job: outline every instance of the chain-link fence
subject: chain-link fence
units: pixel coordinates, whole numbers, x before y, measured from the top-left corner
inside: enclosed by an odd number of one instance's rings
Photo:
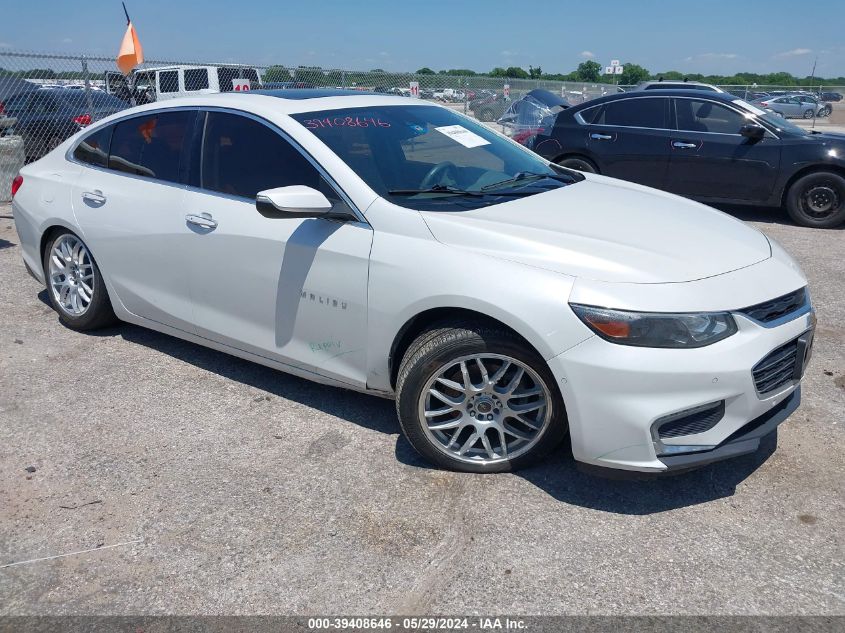
[[[64,55],[26,52],[0,49],[0,201],[9,199],[11,181],[24,162],[38,159],[77,131],[104,117],[133,105],[204,93],[249,90],[260,88],[341,88],[410,96],[445,104],[487,123],[496,122],[511,104],[534,89],[546,89],[574,105],[604,95],[635,88],[602,83],[569,82],[470,75],[396,73],[379,70],[363,71],[296,66],[149,60],[126,78],[117,70],[114,58],[86,55]],[[845,87],[747,86],[724,86],[725,90],[749,101],[768,97],[773,98],[803,90],[820,98],[820,106],[813,114],[845,125],[845,106],[838,108],[837,103],[845,92]]]

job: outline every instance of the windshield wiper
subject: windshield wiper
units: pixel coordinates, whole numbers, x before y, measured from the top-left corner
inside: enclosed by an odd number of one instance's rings
[[[484,188],[476,191],[462,189],[440,185],[436,185],[427,189],[395,189],[386,191],[390,195],[405,195],[428,194],[442,194],[458,196],[484,197],[491,195],[524,195],[518,192],[498,193],[484,192]]]
[[[500,188],[505,186],[523,181],[537,180],[549,178],[550,179],[571,183],[573,179],[571,176],[564,174],[525,172],[519,172],[514,177],[486,185],[480,188],[481,191],[488,191]]]

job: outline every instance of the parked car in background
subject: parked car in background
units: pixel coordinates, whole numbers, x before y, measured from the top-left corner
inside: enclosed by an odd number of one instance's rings
[[[134,98],[136,104],[140,104],[193,95],[233,91],[242,81],[247,81],[251,90],[259,89],[262,84],[256,69],[251,67],[235,65],[219,66],[203,66],[178,65],[165,67],[134,69],[128,79],[120,72],[110,71],[105,72],[105,83],[107,92],[127,102]]]
[[[484,122],[490,122],[498,120],[504,113],[511,103],[511,99],[507,98],[493,90],[478,90],[476,98],[468,103],[468,108],[475,118]]]
[[[512,102],[506,111],[497,121],[503,128],[503,132],[514,140],[525,145],[530,137],[543,132],[554,124],[554,120],[558,113],[564,109],[571,107],[570,102],[556,94],[544,89],[534,89],[521,98]]]
[[[100,91],[92,91],[86,94],[85,91],[60,89],[26,91],[5,99],[4,110],[7,116],[16,118],[15,132],[23,137],[26,157],[30,161],[40,158],[76,132],[105,117],[126,108],[127,104],[113,96]]]
[[[807,131],[728,94],[699,91],[652,91],[603,97],[562,111],[556,118],[553,127],[528,139],[528,145],[546,159],[567,167],[628,180],[706,202],[783,206],[795,221],[803,226],[829,228],[845,222],[845,135]]]
[[[820,97],[823,101],[830,102],[837,102],[842,100],[843,95],[837,92],[821,92]]]
[[[699,82],[683,80],[682,81],[672,80],[661,80],[648,81],[642,82],[635,87],[633,91],[663,89],[661,90],[670,89],[703,90],[717,92],[721,93],[725,91],[715,85]]]
[[[753,451],[798,408],[816,322],[805,277],[791,256],[763,233],[710,208],[644,187],[556,167],[479,123],[449,108],[416,99],[297,89],[251,95],[208,95],[137,107],[98,124],[22,170],[13,187],[13,214],[25,267],[46,287],[46,297],[68,329],[92,330],[114,322],[115,317],[322,383],[396,399],[399,425],[412,447],[438,467],[475,473],[513,471],[540,460],[569,436],[575,459],[587,466],[654,473],[681,471]],[[82,354],[95,352],[77,336]]]
[[[822,116],[821,112],[826,110],[827,105],[819,103],[807,96],[791,94],[757,100],[752,102],[753,105],[763,109],[769,109],[780,114],[786,118],[798,118],[811,119],[818,116]]]

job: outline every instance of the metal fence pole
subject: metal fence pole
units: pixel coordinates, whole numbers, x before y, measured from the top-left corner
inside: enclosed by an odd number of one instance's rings
[[[94,113],[93,102],[91,91],[90,77],[89,73],[87,60],[84,54],[81,58],[81,64],[83,76],[85,93],[89,116],[93,116]]]

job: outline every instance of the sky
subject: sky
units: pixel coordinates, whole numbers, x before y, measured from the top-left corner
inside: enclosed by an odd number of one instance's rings
[[[309,2],[278,0],[208,0],[201,2],[178,0],[128,0],[127,5],[148,59],[238,62],[252,64],[313,65],[338,68],[413,71],[424,66],[435,69],[466,68],[484,72],[498,66],[541,66],[544,72],[568,72],[588,58],[607,66],[613,58],[640,64],[653,72],[670,70],[727,75],[742,71],[762,73],[784,71],[800,76],[809,75],[818,56],[817,77],[845,76],[845,0],[814,0],[807,2],[776,0],[663,0],[551,0],[528,3],[516,0],[322,0]],[[85,53],[109,56],[116,54],[126,24],[120,2],[111,0],[39,0],[28,4],[13,0],[0,0],[0,15],[13,16],[0,22],[0,67],[3,50]]]

